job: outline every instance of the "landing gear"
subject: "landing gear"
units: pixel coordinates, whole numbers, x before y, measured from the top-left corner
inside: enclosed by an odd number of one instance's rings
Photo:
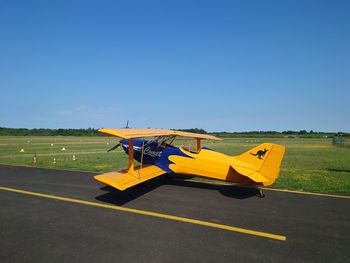
[[[261,198],[264,198],[265,197],[265,193],[264,195],[262,188],[259,186],[254,186],[254,187],[257,191],[257,196]]]
[[[265,194],[264,194],[262,189],[260,188],[258,188],[258,194],[257,194],[260,198],[264,198],[265,196]]]

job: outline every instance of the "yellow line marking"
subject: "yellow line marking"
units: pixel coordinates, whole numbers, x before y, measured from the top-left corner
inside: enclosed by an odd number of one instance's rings
[[[94,202],[64,197],[46,194],[5,187],[0,187],[0,190],[18,193],[28,195],[51,199],[80,204],[116,210],[131,213],[161,218],[183,222],[205,226],[220,229],[252,235],[283,241],[286,241],[286,236],[279,235],[247,229],[231,226],[220,224],[182,217],[141,210],[112,205],[105,204]]]
[[[272,191],[285,192],[299,194],[309,195],[320,196],[328,197],[341,198],[350,199],[350,196],[342,195],[327,194],[321,193],[308,192],[293,190],[280,189],[272,188],[264,188],[262,189]]]

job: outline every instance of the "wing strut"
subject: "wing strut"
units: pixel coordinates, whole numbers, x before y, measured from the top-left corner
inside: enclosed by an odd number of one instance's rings
[[[128,139],[129,148],[128,151],[129,160],[128,163],[128,172],[134,172],[134,163],[133,154],[134,156],[133,149],[133,139],[131,138],[132,139]]]
[[[197,151],[198,153],[201,148],[201,139],[200,138],[196,138],[197,146],[196,145],[197,149]]]
[[[143,163],[144,153],[144,137],[142,140],[141,156],[141,160],[140,169],[144,168],[143,167]],[[140,171],[139,173],[139,179],[140,177]]]

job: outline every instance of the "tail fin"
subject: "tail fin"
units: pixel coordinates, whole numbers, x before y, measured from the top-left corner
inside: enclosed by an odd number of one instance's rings
[[[268,143],[264,143],[238,156],[233,157],[237,160],[249,164],[250,168],[255,170],[254,173],[249,173],[241,174],[248,177],[255,181],[254,179],[262,177],[263,179],[259,181],[265,186],[273,184],[276,179],[279,175],[280,167],[285,151],[285,147],[281,145]]]

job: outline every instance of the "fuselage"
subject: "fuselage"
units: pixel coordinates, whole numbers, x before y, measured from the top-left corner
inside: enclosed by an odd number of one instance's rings
[[[161,144],[156,141],[135,139],[133,142],[133,147],[134,159],[141,163],[146,164],[155,165],[168,173],[176,173],[194,175],[216,179],[220,180],[240,182],[242,181],[239,177],[237,180],[238,174],[231,167],[232,157],[212,150],[208,148],[204,147],[196,151],[190,151],[182,147],[177,147],[167,144]],[[125,152],[125,153],[129,154],[129,145],[127,139],[120,141]],[[143,152],[143,158],[142,155],[142,150]]]

